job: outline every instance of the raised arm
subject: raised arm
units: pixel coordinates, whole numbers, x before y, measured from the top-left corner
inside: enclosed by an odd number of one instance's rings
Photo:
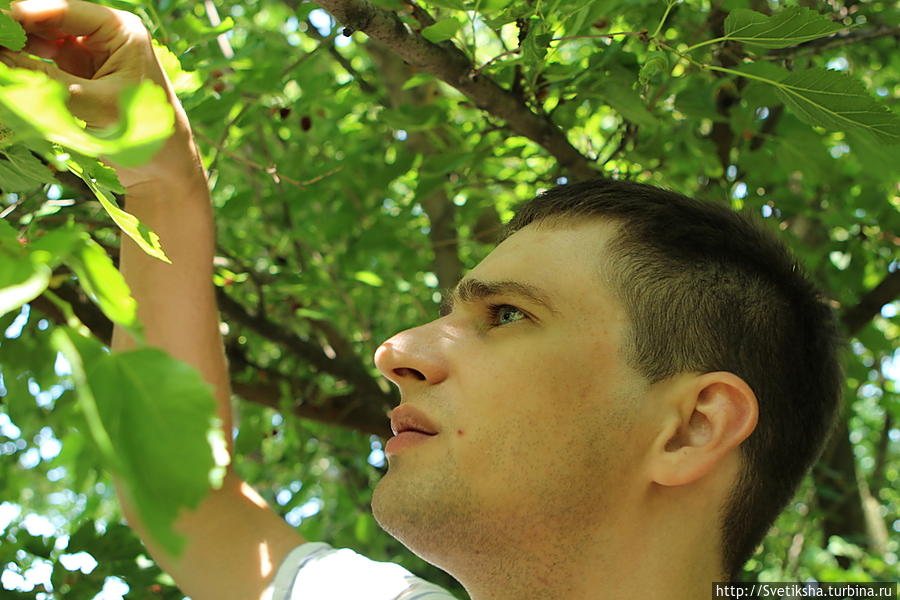
[[[212,282],[214,227],[205,174],[191,135],[189,123],[155,57],[147,31],[137,16],[80,0],[29,0],[12,5],[12,14],[29,32],[28,52],[54,61],[56,65],[34,60],[21,53],[5,53],[6,60],[18,66],[41,70],[70,87],[72,109],[92,127],[100,128],[115,122],[118,91],[147,77],[166,89],[176,113],[176,131],[152,163],[136,169],[116,169],[127,192],[127,209],[158,234],[172,264],[166,264],[143,253],[129,238],[122,238],[120,268],[132,290],[149,343],[196,367],[214,387],[225,432],[231,432],[230,387]],[[156,560],[172,576],[184,592],[197,600],[259,598],[285,554],[304,540],[231,471],[223,488],[212,492],[197,510],[180,516],[176,528],[188,537],[184,555],[176,558],[162,551],[152,540],[121,493],[123,509],[131,525],[138,530]],[[123,330],[114,331],[112,349],[124,351],[135,344]]]

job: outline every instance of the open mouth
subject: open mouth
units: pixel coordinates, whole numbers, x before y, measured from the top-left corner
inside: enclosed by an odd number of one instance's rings
[[[420,444],[437,435],[440,429],[436,426],[423,411],[405,402],[394,409],[390,414],[391,428],[394,435],[385,446],[385,454],[391,455]]]
[[[395,436],[389,439],[385,445],[384,451],[386,455],[391,456],[421,444],[436,436],[437,434],[414,429],[406,429],[397,432]]]

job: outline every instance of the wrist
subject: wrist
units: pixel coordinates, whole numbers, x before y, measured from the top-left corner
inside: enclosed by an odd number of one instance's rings
[[[197,148],[189,132],[175,132],[149,162],[139,167],[132,168],[116,167],[120,181],[125,188],[128,196],[142,196],[166,194],[183,191],[193,193],[202,190],[205,194],[208,190],[206,174]]]

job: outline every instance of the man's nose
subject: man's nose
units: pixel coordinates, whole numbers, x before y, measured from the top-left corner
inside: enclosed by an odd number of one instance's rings
[[[447,376],[447,363],[442,351],[441,337],[434,322],[419,327],[401,332],[381,344],[375,352],[375,364],[384,376],[402,389],[406,385],[420,381],[432,385],[442,382]]]

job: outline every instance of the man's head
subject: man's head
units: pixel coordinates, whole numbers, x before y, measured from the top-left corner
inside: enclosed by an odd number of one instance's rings
[[[528,545],[513,534],[522,519],[529,519],[538,534],[576,540],[579,532],[616,539],[617,528],[641,518],[627,511],[645,502],[649,485],[693,487],[700,496],[721,495],[708,506],[721,528],[723,573],[734,574],[754,549],[817,454],[833,420],[840,388],[833,317],[788,253],[774,237],[733,211],[639,184],[603,180],[560,186],[525,204],[510,224],[508,238],[465,279],[453,296],[452,311],[443,318],[389,339],[376,356],[380,369],[400,386],[404,402],[425,411],[440,428],[439,435],[392,457],[390,471],[376,491],[372,506],[383,526],[428,559],[430,533],[460,537],[460,551],[470,550],[480,531],[494,541]],[[705,475],[732,463],[725,488],[702,488]],[[506,520],[505,530],[485,525]]]

